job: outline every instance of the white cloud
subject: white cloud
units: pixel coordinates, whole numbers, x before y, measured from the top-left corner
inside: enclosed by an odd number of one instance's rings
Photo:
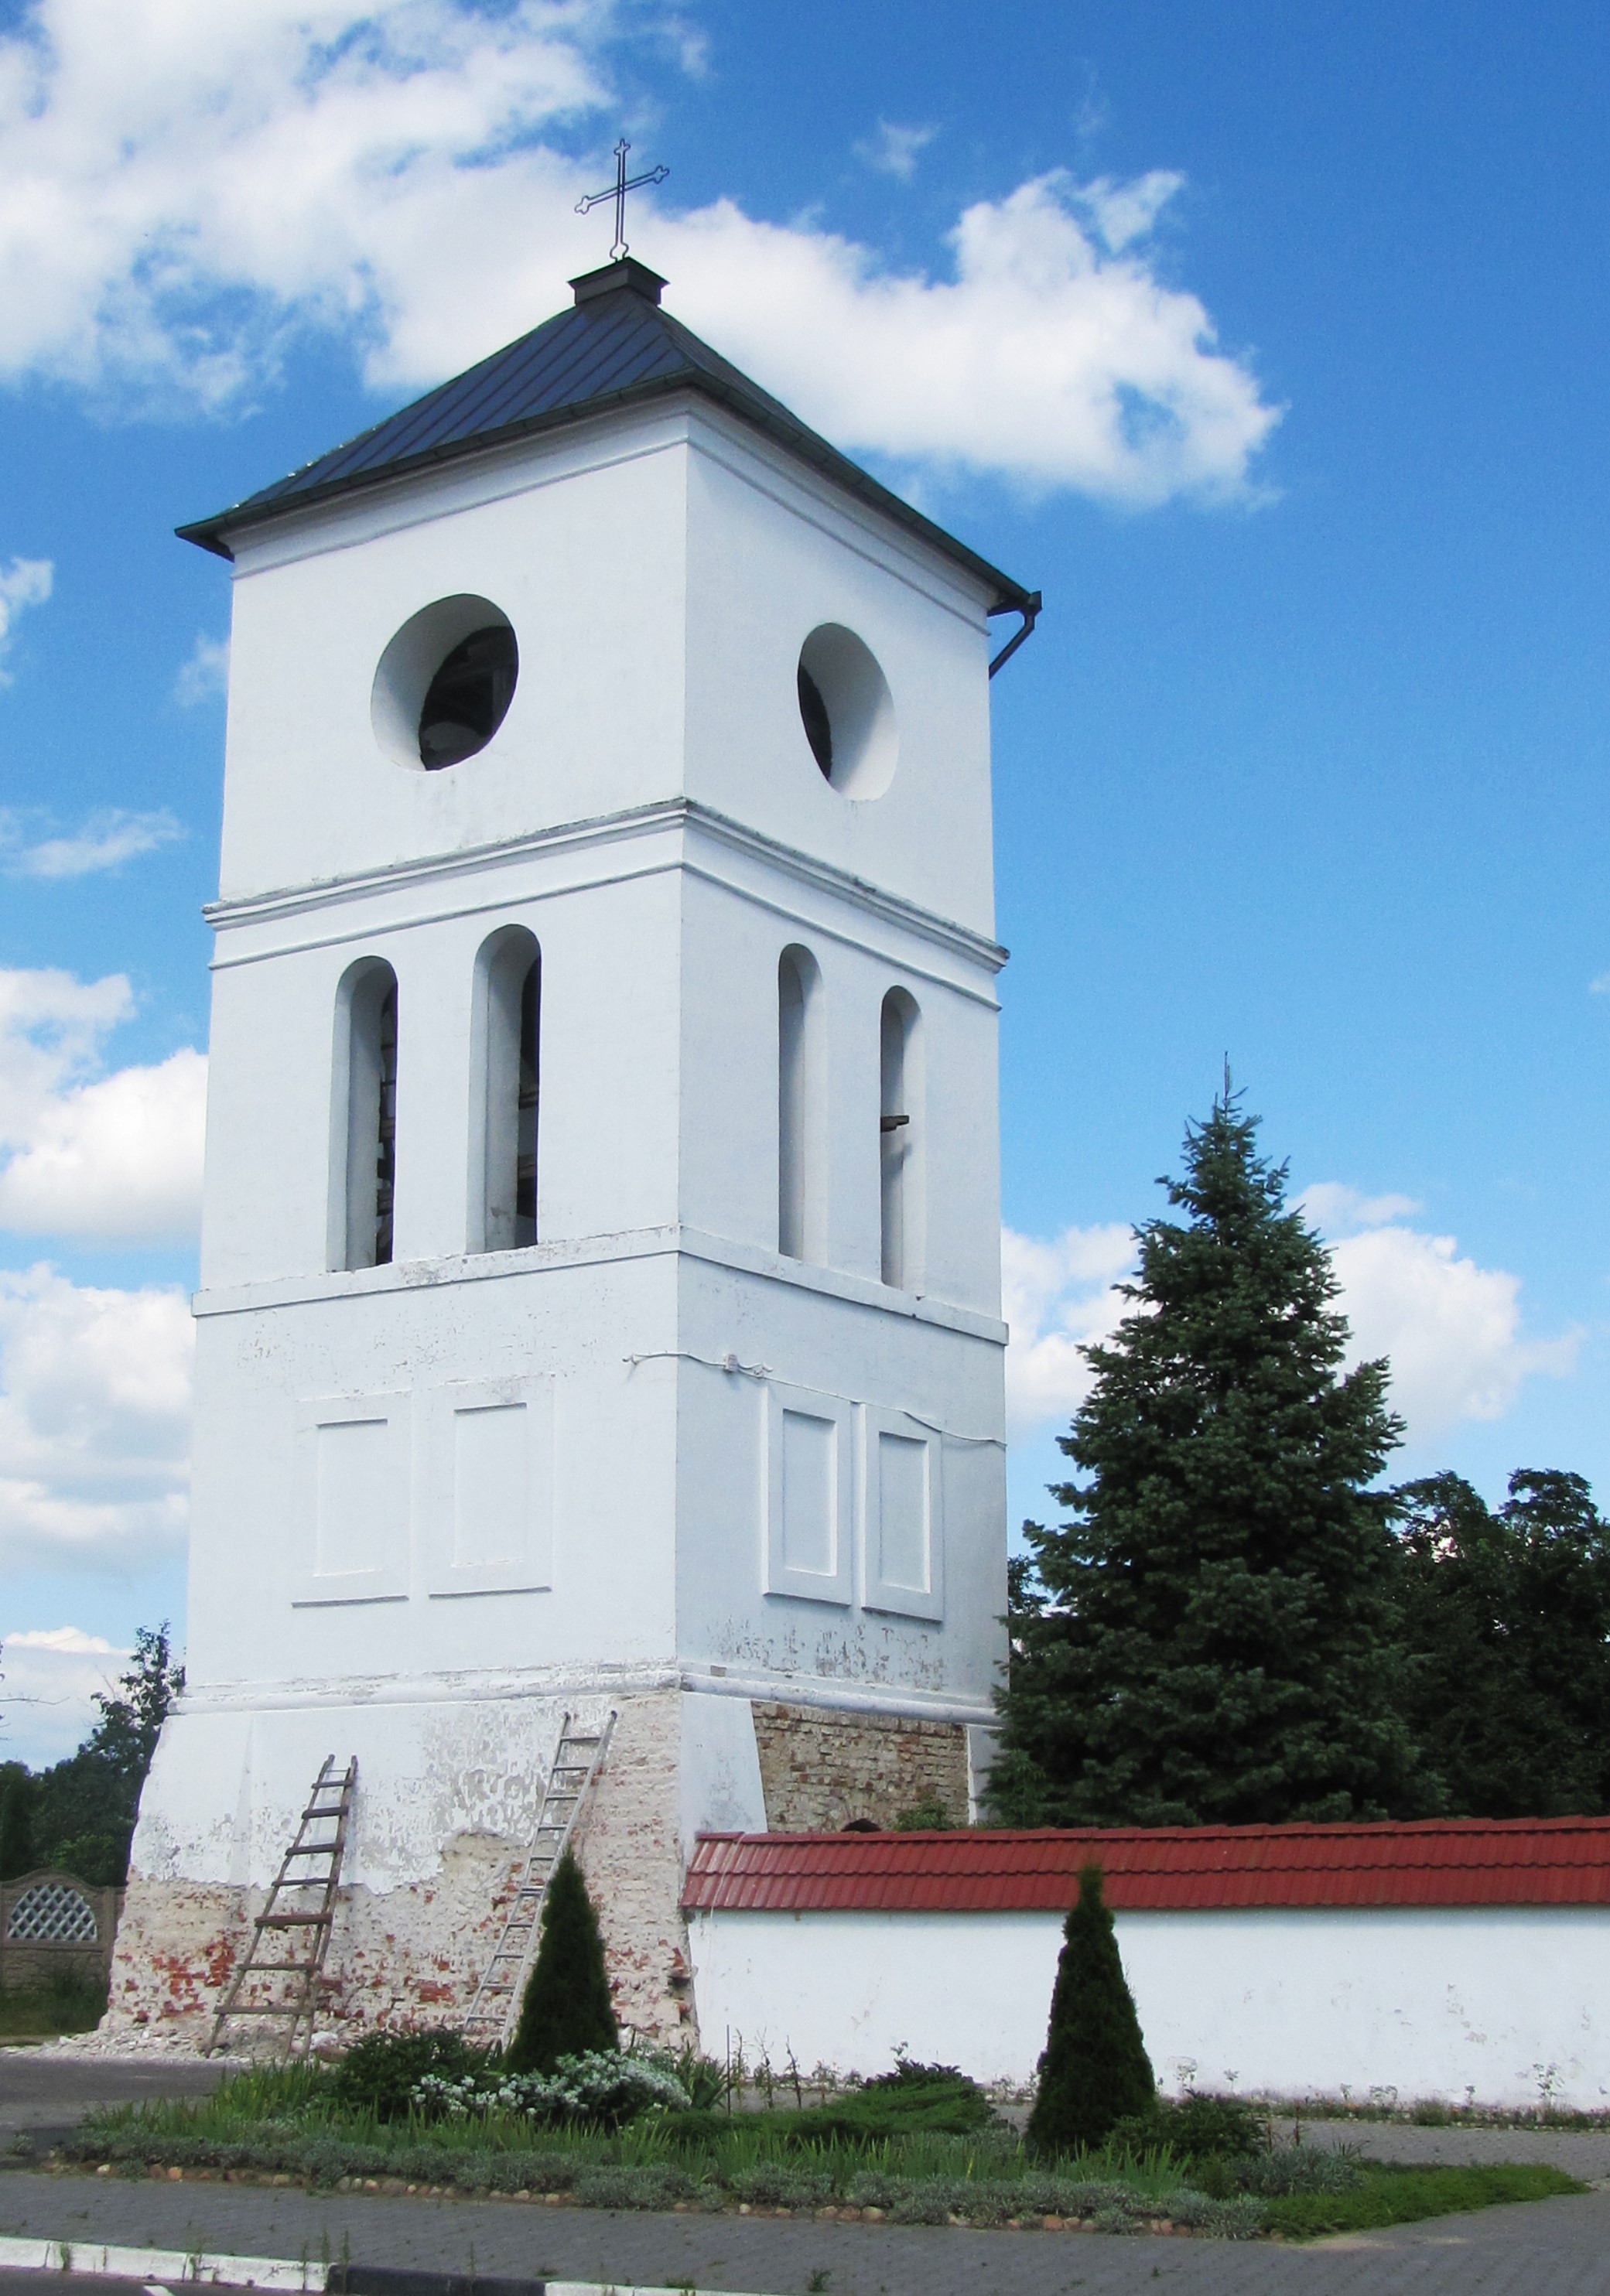
[[[125,1291],[77,1287],[45,1264],[25,1272],[0,1272],[0,1557],[10,1569],[28,1564],[141,1568],[178,1548],[185,1531],[191,1390],[192,1324],[184,1293],[177,1286]]]
[[[99,1073],[103,1037],[135,1010],[129,985],[120,974],[86,984],[60,972],[0,971],[0,1226],[18,1232],[144,1240],[191,1234],[198,1217],[204,1121],[205,1061],[200,1053],[185,1047],[160,1063]]]
[[[1134,1241],[1129,1226],[1116,1223],[1086,1228],[1070,1227],[1056,1239],[1040,1240],[1002,1230],[1003,1311],[1011,1331],[1006,1368],[1008,1431],[1019,1439],[1043,1423],[1069,1421],[1089,1390],[1092,1375],[1079,1349],[1110,1333],[1128,1307],[1113,1287],[1134,1268]]]
[[[4,1648],[7,1652],[23,1650],[47,1652],[66,1656],[102,1655],[128,1655],[127,1652],[114,1652],[114,1646],[102,1637],[91,1636],[74,1626],[53,1629],[31,1630],[8,1635],[4,1639]]]
[[[559,267],[533,255],[538,217],[563,211],[571,166],[534,139],[596,108],[606,92],[595,59],[613,13],[605,0],[517,0],[495,11],[434,0],[380,0],[366,11],[345,0],[185,0],[109,11],[103,0],[32,0],[0,39],[0,373],[40,371],[78,382],[157,383],[216,404],[271,369],[290,321],[309,319],[383,340],[399,307],[457,266],[489,279],[513,256],[530,324],[534,280]],[[596,250],[578,224],[571,245]]]
[[[1333,1238],[1339,1234],[1378,1226],[1419,1210],[1417,1201],[1395,1193],[1369,1196],[1343,1183],[1315,1183],[1307,1187],[1293,1201],[1313,1226]]]
[[[1351,1334],[1349,1364],[1387,1356],[1392,1366],[1391,1400],[1416,1441],[1435,1437],[1458,1421],[1501,1418],[1532,1376],[1567,1376],[1573,1368],[1582,1336],[1576,1331],[1539,1341],[1523,1332],[1520,1278],[1458,1255],[1456,1241],[1402,1224],[1419,1206],[1401,1193],[1370,1196],[1342,1183],[1318,1183],[1295,1200],[1327,1236]],[[1006,1360],[1008,1425],[1015,1439],[1047,1423],[1069,1421],[1091,1386],[1080,1346],[1108,1335],[1128,1308],[1113,1288],[1133,1267],[1131,1231],[1117,1224],[1067,1230],[1058,1239],[1039,1240],[1003,1231],[1003,1306],[1013,1333]]]
[[[1105,254],[1079,215],[1079,186],[1056,172],[966,209],[951,235],[955,277],[943,281],[879,272],[866,249],[832,234],[755,223],[727,201],[661,228],[679,310],[731,356],[839,443],[933,466],[996,473],[1035,490],[1067,488],[1139,509],[1180,496],[1214,501],[1245,493],[1251,460],[1277,420],[1245,365],[1217,351],[1212,322],[1197,298],[1162,283],[1138,253]]]
[[[76,1750],[99,1718],[93,1699],[114,1692],[129,1654],[103,1638],[70,1626],[58,1628],[7,1633],[0,1640],[0,1759],[22,1760],[36,1768],[47,1766]]]
[[[27,607],[46,602],[51,595],[53,579],[53,562],[12,557],[8,565],[0,568],[0,657],[7,651],[16,617]],[[0,667],[0,685],[10,682],[8,674]],[[0,205],[0,232],[4,231],[4,209]],[[4,259],[0,254],[0,268]]]
[[[0,38],[0,378],[40,373],[87,387],[226,403],[271,378],[291,333],[312,326],[343,334],[362,349],[370,382],[388,390],[440,379],[530,327],[562,303],[563,277],[602,259],[600,226],[571,212],[609,170],[553,148],[607,103],[606,49],[620,21],[607,0],[518,0],[493,10],[436,0],[176,0],[107,15],[105,0],[36,0]],[[1143,242],[1179,178],[1155,170],[1129,184],[1051,173],[965,210],[953,233],[953,276],[888,274],[867,248],[814,227],[757,223],[728,200],[678,217],[664,201],[634,228],[639,250],[671,275],[677,311],[844,446],[922,465],[991,472],[1036,488],[1072,488],[1130,505],[1244,494],[1250,462],[1277,418],[1244,364],[1219,351],[1203,306],[1150,267]]]
[[[1589,993],[1598,995],[1610,994],[1610,971],[1595,977],[1589,983]]]
[[[1532,1375],[1566,1376],[1573,1369],[1581,1335],[1574,1331],[1544,1341],[1523,1334],[1519,1277],[1458,1255],[1457,1239],[1407,1226],[1403,1217],[1420,1209],[1412,1199],[1392,1194],[1369,1197],[1341,1183],[1318,1183],[1305,1189],[1297,1201],[1327,1235],[1351,1332],[1349,1363],[1386,1356],[1392,1366],[1391,1402],[1405,1419],[1411,1439],[1424,1441],[1462,1420],[1491,1421],[1503,1416]]]
[[[1458,1257],[1456,1239],[1391,1224],[1342,1239],[1331,1247],[1352,1335],[1350,1362],[1385,1355],[1392,1363],[1392,1406],[1404,1416],[1412,1439],[1426,1439],[1461,1420],[1495,1421],[1510,1408],[1526,1379],[1534,1375],[1565,1376],[1573,1369],[1581,1335],[1573,1332],[1546,1341],[1526,1339],[1521,1332],[1520,1278],[1501,1270],[1481,1268],[1470,1257]]]
[[[190,707],[226,693],[227,690],[230,653],[229,639],[215,640],[198,633],[190,658],[183,664],[176,680],[175,698],[182,706]]]
[[[1128,182],[1102,176],[1080,188],[1077,202],[1088,213],[1105,247],[1114,254],[1151,233],[1163,208],[1184,186],[1185,177],[1176,171],[1155,169]]]
[[[906,182],[913,178],[918,156],[940,132],[935,125],[901,125],[879,119],[875,135],[853,146],[857,156],[871,168]]]
[[[103,808],[91,815],[79,831],[71,835],[45,837],[28,842],[17,815],[0,813],[0,855],[9,873],[53,881],[68,880],[111,869],[171,842],[183,835],[182,826],[167,809],[141,813]]]

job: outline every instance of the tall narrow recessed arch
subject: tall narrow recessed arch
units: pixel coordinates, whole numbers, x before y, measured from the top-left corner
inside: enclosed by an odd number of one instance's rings
[[[881,1185],[882,1278],[886,1284],[909,1292],[922,1289],[924,1234],[924,1138],[922,1029],[919,1008],[907,990],[896,988],[885,995],[881,1011],[879,1147]]]
[[[472,1037],[471,1185],[470,1249],[497,1250],[524,1248],[538,1241],[538,1179],[542,969],[539,944],[524,927],[508,926],[489,938],[477,956]]]
[[[370,956],[349,966],[338,986],[333,1065],[329,1261],[333,1268],[354,1269],[389,1263],[393,1256],[397,1165],[398,983],[390,964]]]
[[[826,1255],[826,1062],[822,984],[819,967],[808,949],[792,945],[780,954],[778,970],[778,1249],[786,1257],[819,1263]]]

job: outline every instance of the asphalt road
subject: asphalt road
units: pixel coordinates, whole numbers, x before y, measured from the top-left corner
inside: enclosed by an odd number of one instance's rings
[[[54,2137],[70,2131],[91,2106],[153,2098],[201,2095],[217,2087],[230,2068],[219,2062],[153,2053],[148,2057],[45,2056],[36,2047],[0,2046],[0,2154],[21,2133],[31,2133],[36,2151],[43,2153]]]

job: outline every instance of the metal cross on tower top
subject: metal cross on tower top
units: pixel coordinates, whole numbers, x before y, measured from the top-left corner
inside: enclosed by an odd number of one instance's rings
[[[612,199],[615,204],[615,233],[610,258],[616,262],[624,258],[629,250],[625,235],[625,204],[628,193],[641,187],[658,184],[668,176],[669,169],[664,164],[627,178],[627,155],[631,147],[624,138],[616,145],[617,179],[613,187],[586,196],[577,202],[575,212],[585,216],[595,207]]]

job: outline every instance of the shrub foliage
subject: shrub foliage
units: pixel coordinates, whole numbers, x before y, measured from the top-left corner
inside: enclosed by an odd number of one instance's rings
[[[1027,2132],[1029,2143],[1042,2157],[1102,2146],[1119,2122],[1151,2110],[1156,2088],[1132,1998],[1125,1979],[1110,1912],[1105,1904],[1100,1867],[1090,1864],[1080,1874],[1078,1900],[1067,1916],[1051,2006],[1046,2049],[1039,2063],[1039,2087]]]
[[[347,2112],[372,2112],[382,2123],[407,2120],[418,2086],[429,2077],[442,2082],[460,2080],[476,2072],[485,2062],[481,2054],[472,2049],[456,2031],[437,2030],[369,2033],[358,2040],[338,2062],[330,2077],[333,2102]]]
[[[560,2057],[578,2057],[619,2047],[619,2033],[612,2003],[600,1927],[578,1862],[567,1849],[555,1867],[546,1894],[540,1940],[506,2062],[509,2071],[552,2073]]]
[[[1269,2126],[1241,2099],[1192,2093],[1177,2101],[1157,2097],[1146,2113],[1116,2122],[1110,2135],[1113,2146],[1140,2156],[1166,2146],[1176,2159],[1197,2168],[1207,2161],[1244,2161],[1269,2152]]]

